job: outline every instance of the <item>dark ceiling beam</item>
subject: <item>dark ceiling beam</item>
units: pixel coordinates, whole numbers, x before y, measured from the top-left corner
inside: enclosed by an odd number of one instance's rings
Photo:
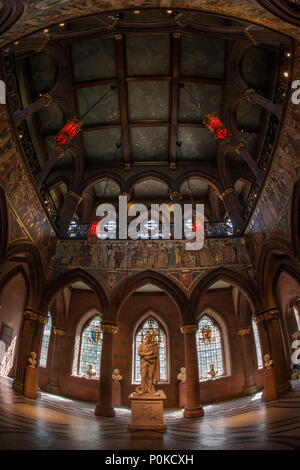
[[[172,80],[172,76],[170,75],[140,75],[138,76],[129,76],[125,78],[126,82],[149,81],[170,81]]]
[[[127,86],[125,82],[126,70],[126,51],[124,37],[121,34],[115,35],[115,52],[116,66],[118,81],[119,104],[120,106],[120,116],[122,131],[122,147],[125,165],[131,165],[131,149],[130,134],[128,122],[128,95]]]
[[[99,86],[108,84],[117,83],[117,79],[116,77],[112,77],[112,78],[103,79],[91,80],[82,82],[74,83],[74,85],[73,85],[75,89],[91,87]]]
[[[179,79],[182,83],[183,82],[200,83],[216,85],[223,86],[224,82],[224,80],[222,79],[212,79],[200,77],[192,76],[188,76],[180,75]]]
[[[169,134],[169,165],[171,170],[176,170],[176,157],[178,134],[179,105],[179,88],[178,81],[179,83],[180,63],[180,47],[181,41],[179,33],[173,33],[171,37],[170,45],[171,49],[170,57],[171,55],[171,71],[172,79],[170,89],[170,114],[171,128]]]

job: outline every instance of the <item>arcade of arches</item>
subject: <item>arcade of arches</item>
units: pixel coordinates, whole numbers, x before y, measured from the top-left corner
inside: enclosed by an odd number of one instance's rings
[[[300,107],[292,101],[292,82],[300,79],[300,13],[296,1],[158,1],[125,0],[97,2],[91,0],[39,1],[8,0],[0,3],[1,79],[6,83],[6,104],[0,104],[0,378],[4,388],[9,380],[14,394],[23,395],[26,368],[31,351],[37,354],[38,391],[93,404],[96,416],[118,418],[114,403],[112,372],[117,367],[122,375],[120,407],[130,408],[129,396],[140,381],[138,350],[142,329],[154,325],[160,332],[160,387],[166,395],[165,408],[180,409],[178,372],[186,367],[186,393],[182,417],[205,419],[205,406],[249,396],[264,389],[264,356],[268,353],[273,361],[277,399],[288,396],[298,384],[290,378],[298,369],[292,358],[296,341],[300,336]],[[162,217],[141,221],[145,231],[139,240],[103,239],[90,235],[100,203],[110,203],[117,209],[119,195],[128,195],[128,208],[133,203],[152,204],[204,204],[204,248],[188,252],[184,240],[174,239],[171,226],[170,239],[151,238],[152,224],[162,225]],[[66,148],[55,146],[55,137],[68,121],[81,117],[83,127]],[[231,135],[226,141],[219,141],[202,121],[209,113],[217,113]],[[183,222],[186,233],[193,228],[193,213]],[[94,373],[92,379],[85,373],[91,363]],[[217,376],[209,376],[212,363]]]

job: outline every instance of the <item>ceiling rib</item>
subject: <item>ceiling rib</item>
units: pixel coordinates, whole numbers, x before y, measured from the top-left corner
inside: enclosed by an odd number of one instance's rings
[[[171,57],[171,72],[172,78],[170,90],[170,117],[171,125],[169,137],[169,165],[171,170],[176,170],[176,154],[178,134],[178,127],[179,105],[179,86],[178,86],[180,67],[180,48],[181,42],[179,33],[173,33],[171,37],[170,45],[171,49],[170,51]]]

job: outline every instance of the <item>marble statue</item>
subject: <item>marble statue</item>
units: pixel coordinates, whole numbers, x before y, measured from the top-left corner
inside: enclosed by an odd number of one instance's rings
[[[157,343],[153,342],[151,334],[146,334],[145,341],[139,345],[138,352],[140,359],[141,385],[136,388],[135,392],[139,394],[149,393],[153,395],[156,391],[154,386],[160,379],[159,351],[159,347]]]
[[[93,364],[89,364],[89,366],[85,373],[88,377],[89,378],[91,379],[92,378],[95,376],[96,376],[96,372],[93,368]]]
[[[31,352],[30,355],[29,359],[28,360],[30,365],[27,367],[34,368],[36,367],[37,360],[36,362],[36,356],[37,356],[35,352]]]
[[[177,376],[177,379],[180,380],[181,383],[185,383],[186,381],[186,369],[185,367],[181,367],[180,371]]]
[[[266,369],[269,369],[273,367],[274,366],[273,361],[273,359],[272,361],[269,354],[266,354],[264,357],[264,365]]]
[[[217,373],[217,372],[214,368],[214,364],[210,364],[210,370],[208,372],[209,376],[210,374],[211,379],[214,379],[216,377]]]
[[[120,373],[119,369],[115,368],[117,369],[114,369],[112,376],[112,380],[115,382],[120,382],[123,378],[121,374]]]

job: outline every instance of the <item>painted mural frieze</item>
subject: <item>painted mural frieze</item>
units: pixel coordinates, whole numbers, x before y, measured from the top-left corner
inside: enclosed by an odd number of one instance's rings
[[[87,270],[111,290],[124,278],[142,270],[155,270],[160,271],[167,275],[187,289],[191,287],[195,281],[206,274],[210,270],[220,266],[228,266],[232,269],[237,268],[239,272],[243,272],[250,277],[247,270],[251,266],[244,240],[239,238],[227,240],[222,239],[206,240],[203,250],[186,250],[185,241],[126,241],[122,242],[114,241],[99,241],[93,244],[85,241],[73,241],[69,240],[59,241],[57,248],[46,274],[48,281],[69,269],[80,268]]]
[[[57,240],[56,235],[47,218],[28,175],[20,156],[18,147],[10,130],[10,126],[5,109],[0,109],[0,121],[6,125],[0,132],[0,184],[3,188],[9,204],[15,211],[18,218],[26,232],[29,234],[32,241],[39,248],[45,267],[47,264],[47,260],[54,252]],[[17,228],[13,229],[18,232]]]
[[[0,47],[13,41],[18,38],[52,24],[78,17],[107,11],[120,10],[128,8],[136,8],[144,6],[144,0],[98,0],[97,2],[94,0],[36,0],[31,1],[18,21],[7,31],[1,35],[0,42]],[[149,7],[176,8],[200,9],[242,19],[272,28],[300,39],[299,29],[295,26],[286,23],[273,15],[263,8],[254,0],[192,0],[153,0]]]

